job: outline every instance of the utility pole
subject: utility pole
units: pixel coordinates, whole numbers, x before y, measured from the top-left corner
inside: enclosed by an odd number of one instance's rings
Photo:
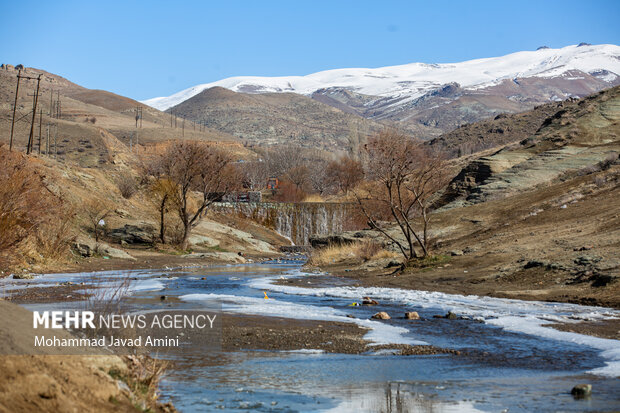
[[[14,102],[13,111],[12,121],[11,125],[10,144],[9,148],[11,152],[12,151],[13,139],[14,128],[16,109],[18,97],[19,87],[21,76],[21,70],[19,70],[17,77],[17,83]]]
[[[184,129],[185,121],[185,117],[183,117],[182,128],[182,135],[184,138]]]
[[[39,128],[38,147],[38,154],[41,155],[41,148],[42,130],[42,108],[40,108],[40,117]]]
[[[50,153],[49,154],[50,149],[50,125],[49,120],[48,118],[47,127],[47,133],[46,150],[46,154],[49,159]]]
[[[142,128],[142,107],[138,106],[137,106],[135,110],[136,114],[135,116],[136,124],[136,128],[138,128],[138,121],[139,123],[140,128]]]
[[[58,122],[56,122],[55,125],[54,146],[54,159],[57,159],[57,144],[58,126]]]
[[[39,74],[37,80],[37,84],[36,91],[34,96],[33,109],[33,114],[30,133],[28,142],[27,151],[27,155],[28,153],[29,155],[32,150],[33,143],[34,125],[36,115],[36,111],[38,100],[39,91],[41,76],[41,74]]]

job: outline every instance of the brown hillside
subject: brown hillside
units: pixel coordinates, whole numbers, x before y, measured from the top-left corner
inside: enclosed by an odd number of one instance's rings
[[[333,150],[335,148],[343,150],[349,149],[351,135],[355,134],[366,135],[382,128],[380,124],[340,110],[304,96],[290,93],[250,94],[238,93],[219,87],[215,87],[206,90],[182,103],[168,110],[198,122],[204,120],[210,128],[234,135],[253,144],[268,145],[287,143],[293,143],[308,147],[315,147]]]

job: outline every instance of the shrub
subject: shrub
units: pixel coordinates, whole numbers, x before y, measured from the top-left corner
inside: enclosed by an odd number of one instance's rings
[[[372,260],[387,258],[397,258],[400,254],[386,250],[377,242],[370,240],[365,240],[360,242],[342,245],[334,245],[314,250],[309,258],[308,263],[312,265],[319,266],[330,265],[348,262],[360,263]]]
[[[370,240],[366,240],[362,242],[357,246],[356,254],[364,261],[367,261],[371,259],[376,255],[382,250],[382,246],[375,242]]]
[[[137,182],[133,177],[126,175],[122,175],[117,181],[117,186],[121,194],[125,199],[129,199],[137,192],[138,188]]]
[[[613,165],[617,163],[620,159],[618,153],[614,152],[610,154],[604,159],[597,164],[599,170],[604,171],[608,169]]]
[[[302,202],[308,195],[296,185],[288,180],[281,180],[277,189],[277,191],[273,199],[280,202]]]
[[[34,259],[59,258],[67,249],[71,238],[69,222],[72,215],[67,212],[62,200],[50,192],[45,185],[42,177],[27,157],[20,153],[8,151],[6,147],[0,146],[0,212],[0,265],[9,266],[17,261],[20,257],[29,256]]]

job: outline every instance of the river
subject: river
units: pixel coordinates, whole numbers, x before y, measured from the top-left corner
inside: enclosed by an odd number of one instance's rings
[[[224,312],[354,323],[370,329],[365,338],[375,343],[427,344],[460,350],[463,355],[401,356],[382,351],[372,351],[360,355],[330,354],[310,349],[299,351],[256,351],[214,352],[190,351],[175,358],[161,385],[163,399],[170,399],[181,412],[239,411],[290,412],[294,411],[369,412],[447,412],[620,411],[620,341],[593,337],[551,329],[545,324],[620,317],[620,311],[597,307],[455,295],[400,289],[354,287],[354,281],[322,276],[322,286],[309,288],[278,283],[291,278],[311,279],[317,275],[303,271],[302,261],[283,260],[259,264],[84,274],[61,274],[45,275],[34,280],[3,280],[2,288],[6,291],[30,285],[43,286],[69,280],[97,279],[112,283],[121,276],[131,275],[135,282],[123,299],[135,309],[155,308],[161,295],[166,294],[168,307],[183,309],[218,302]],[[423,320],[412,321],[396,318],[386,321],[368,320],[377,310],[396,315],[417,310]],[[571,386],[584,382],[593,384],[593,396],[587,399],[577,400],[570,395]],[[349,307],[364,296],[370,296],[381,303],[376,307]],[[461,316],[459,320],[436,319],[432,316],[452,311]],[[29,308],[49,308],[48,304],[32,304]],[[269,294],[270,300],[263,299],[264,291]]]

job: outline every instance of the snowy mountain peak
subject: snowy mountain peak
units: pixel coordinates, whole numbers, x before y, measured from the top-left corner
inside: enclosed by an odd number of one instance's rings
[[[328,70],[304,76],[258,77],[247,76],[233,77],[192,87],[167,97],[152,98],[142,102],[161,110],[165,110],[190,98],[211,87],[218,86],[237,92],[253,93],[288,92],[309,95],[320,89],[336,87],[345,89],[361,94],[393,98],[404,98],[408,101],[415,99],[444,84],[457,83],[464,89],[475,90],[498,84],[507,79],[537,77],[548,78],[559,77],[571,71],[579,71],[590,74],[605,82],[614,82],[620,74],[620,46],[608,44],[602,45],[582,44],[557,49],[541,48],[535,51],[522,51],[499,57],[478,59],[458,63],[438,64],[415,63],[371,69],[367,68],[355,68]]]

